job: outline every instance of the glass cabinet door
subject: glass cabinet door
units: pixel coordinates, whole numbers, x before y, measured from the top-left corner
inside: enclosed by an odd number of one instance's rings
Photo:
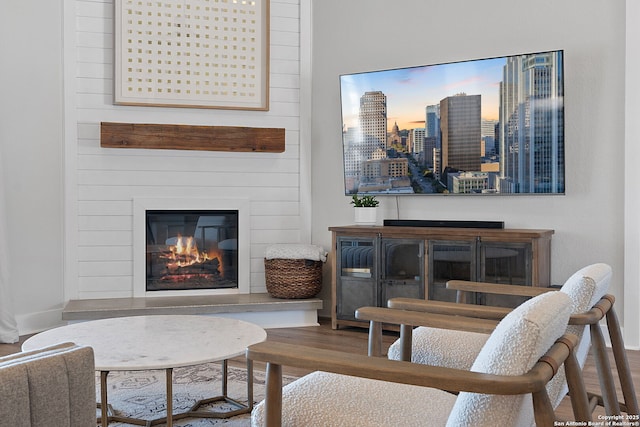
[[[355,310],[364,306],[376,306],[378,298],[377,291],[377,250],[376,246],[378,239],[344,238],[340,237],[337,242],[338,246],[337,268],[339,273],[337,283],[337,318],[355,320]]]
[[[482,241],[480,245],[480,258],[478,280],[484,282],[526,286],[532,285],[532,268],[531,264],[532,254],[532,247],[530,243],[488,242]],[[514,307],[524,302],[527,298],[511,296],[498,296],[487,294],[478,297],[479,303],[495,306]]]
[[[424,300],[424,285],[423,281],[424,273],[424,241],[420,240],[402,239],[382,239],[381,246],[382,263],[381,267],[382,275],[380,299],[381,306],[385,306],[388,299],[396,297],[419,298]]]
[[[428,299],[432,300],[456,302],[456,291],[452,290],[446,289],[446,282],[449,280],[476,280],[476,241],[454,241],[432,240],[429,243],[430,268],[429,271],[429,286]]]

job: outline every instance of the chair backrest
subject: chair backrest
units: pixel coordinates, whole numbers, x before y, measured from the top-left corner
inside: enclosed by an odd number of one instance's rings
[[[477,372],[500,375],[522,375],[529,371],[539,359],[565,331],[571,311],[571,300],[566,294],[559,292],[549,292],[531,299],[522,304],[511,312],[500,322],[483,347],[470,370]],[[531,395],[503,396],[463,392],[459,394],[446,426],[475,425],[473,426],[524,426],[533,424],[534,418]]]
[[[577,271],[567,280],[559,291],[566,294],[571,298],[571,314],[580,314],[588,311],[607,293],[611,280],[612,270],[609,265],[602,263],[596,263],[585,267]],[[574,351],[577,360],[581,368],[584,367],[590,346],[591,336],[585,325],[568,325],[566,331],[577,336],[580,340]],[[564,367],[560,367],[558,374],[548,383],[547,390],[552,406],[557,407],[568,392],[568,386],[565,378]]]
[[[612,269],[609,265],[602,263],[596,263],[585,267],[579,270],[570,277],[561,288],[561,292],[567,293],[572,301],[572,314],[579,314],[589,311],[608,291],[610,285],[612,274]],[[575,352],[578,361],[581,367],[584,366],[587,356],[590,344],[590,334],[585,332],[588,326],[574,325],[567,326],[567,333],[575,334],[580,340]]]

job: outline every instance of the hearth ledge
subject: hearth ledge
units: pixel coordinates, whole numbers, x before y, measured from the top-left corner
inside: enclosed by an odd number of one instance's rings
[[[266,293],[253,293],[251,294],[237,294],[202,296],[165,297],[161,298],[144,297],[95,299],[70,300],[65,306],[62,313],[62,320],[70,323],[107,318],[146,315],[186,314],[199,315],[211,315],[234,318],[255,323],[265,328],[297,327],[318,325],[317,316],[317,310],[322,308],[323,302],[320,298],[300,299],[284,299],[274,298]]]

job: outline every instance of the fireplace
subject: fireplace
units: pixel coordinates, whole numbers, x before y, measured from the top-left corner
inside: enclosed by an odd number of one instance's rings
[[[146,215],[146,292],[173,290],[210,289],[237,288],[238,254],[238,212],[234,210],[147,210]]]
[[[249,239],[241,227],[248,228],[248,200],[156,199],[135,199],[134,204],[134,296],[171,296],[236,293],[249,293]]]

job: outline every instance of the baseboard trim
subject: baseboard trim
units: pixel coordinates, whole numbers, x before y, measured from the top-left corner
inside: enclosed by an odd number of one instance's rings
[[[65,325],[67,323],[62,321],[62,308],[59,309],[16,315],[16,321],[19,333],[20,336],[32,334],[56,327]]]

